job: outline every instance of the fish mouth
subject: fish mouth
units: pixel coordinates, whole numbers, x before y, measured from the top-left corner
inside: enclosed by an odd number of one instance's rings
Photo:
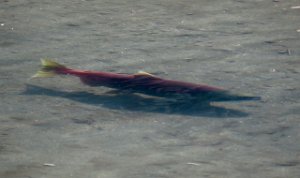
[[[227,101],[242,101],[255,100],[253,101],[261,100],[261,97],[259,96],[255,96],[247,94],[231,93],[233,92],[226,92],[224,95],[224,100]]]

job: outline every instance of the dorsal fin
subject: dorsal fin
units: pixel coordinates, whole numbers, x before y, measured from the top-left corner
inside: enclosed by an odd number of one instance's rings
[[[146,72],[144,71],[139,71],[135,74],[133,75],[140,76],[145,76],[154,77],[154,75]]]

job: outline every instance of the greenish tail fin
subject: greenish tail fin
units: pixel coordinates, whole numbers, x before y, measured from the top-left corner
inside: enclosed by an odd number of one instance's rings
[[[60,69],[66,68],[65,66],[51,60],[52,59],[43,58],[42,60],[41,58],[42,67],[36,74],[32,76],[32,78],[49,77],[54,77],[52,76],[59,74],[56,72]]]

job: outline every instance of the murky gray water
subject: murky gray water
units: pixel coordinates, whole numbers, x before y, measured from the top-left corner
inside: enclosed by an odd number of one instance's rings
[[[0,83],[1,87],[0,120],[0,177],[11,178],[90,177],[113,178],[205,177],[256,178],[266,177],[277,178],[286,177],[295,178],[300,176],[300,136],[299,131],[300,67],[299,63],[300,49],[299,17],[300,9],[291,7],[300,5],[298,0],[282,1],[205,0],[173,1],[169,0],[153,1],[103,1],[99,0],[53,1],[42,2],[34,0],[5,1],[0,1]],[[109,95],[106,88],[92,88],[85,86],[75,77],[62,77],[28,80],[39,69],[39,59],[44,57],[56,58],[58,62],[74,68],[131,73],[141,70],[149,72],[166,78],[218,86],[240,93],[248,93],[262,97],[261,101],[213,103],[209,106],[194,105],[182,107],[156,99],[135,95]]]

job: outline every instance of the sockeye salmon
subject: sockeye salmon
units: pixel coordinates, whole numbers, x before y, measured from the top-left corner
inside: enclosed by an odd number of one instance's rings
[[[74,76],[79,77],[82,82],[87,85],[92,86],[103,86],[119,90],[128,92],[144,94],[152,96],[169,98],[174,99],[195,99],[199,101],[223,101],[246,100],[257,100],[261,97],[233,94],[227,90],[218,87],[210,86],[203,84],[198,84],[187,82],[173,80],[161,78],[157,76],[142,71],[135,74],[126,74],[107,72],[95,71],[91,71],[81,70],[69,68],[63,65],[53,61],[49,59],[41,59],[42,66],[41,70],[36,73],[32,78],[43,77],[51,77],[57,75],[70,75]]]

